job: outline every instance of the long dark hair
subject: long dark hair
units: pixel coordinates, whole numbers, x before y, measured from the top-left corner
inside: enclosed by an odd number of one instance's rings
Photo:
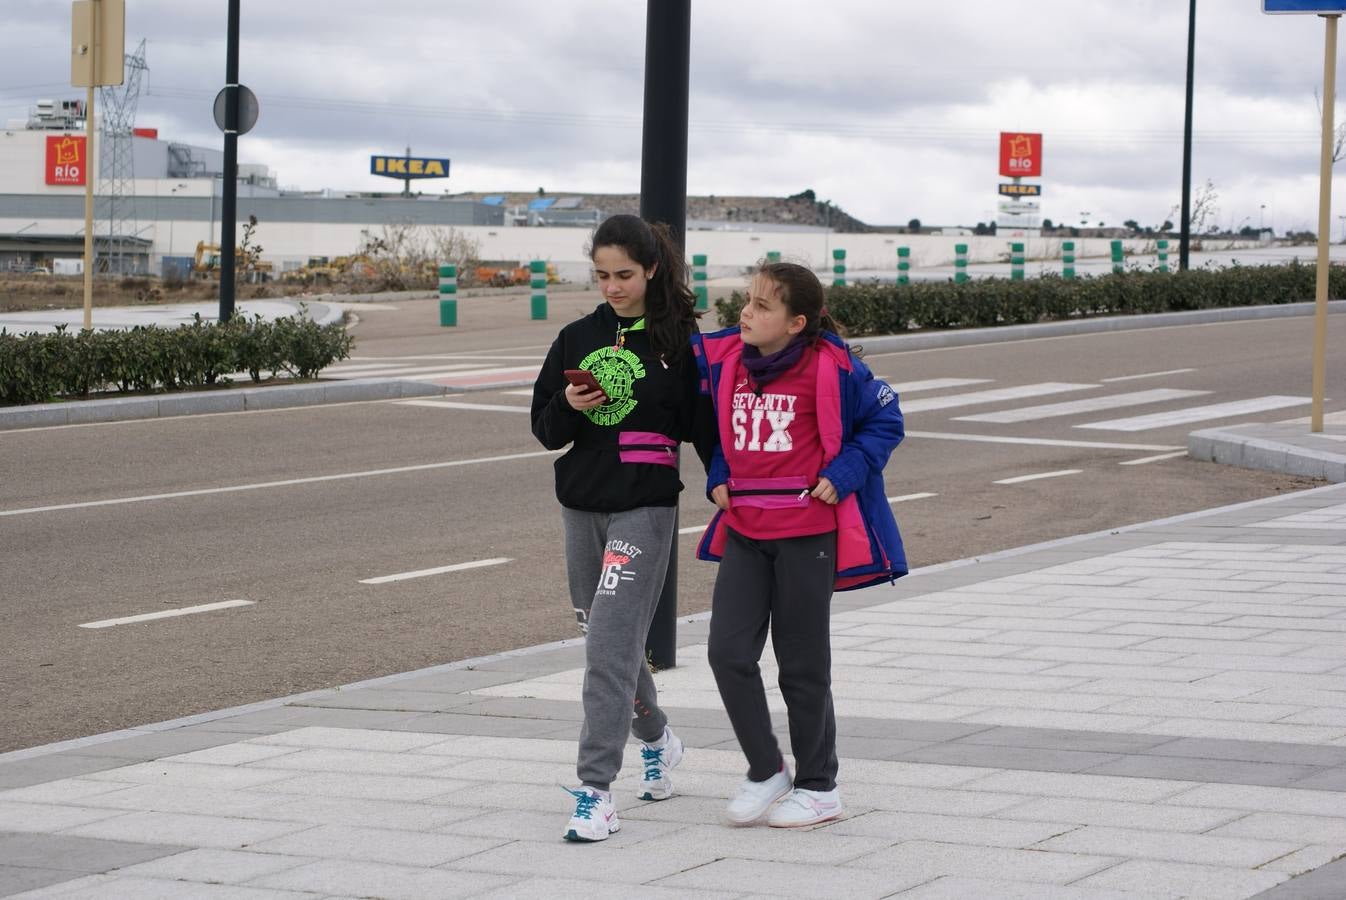
[[[688,349],[691,336],[697,329],[696,294],[687,284],[688,267],[684,256],[667,225],[660,223],[649,224],[636,215],[618,214],[607,218],[595,231],[589,249],[590,258],[600,247],[619,247],[629,257],[647,270],[655,269],[646,289],[646,326],[654,351],[667,362],[676,361]]]
[[[827,330],[844,337],[846,331],[827,313],[825,292],[818,278],[812,270],[802,265],[786,262],[760,262],[756,272],[773,282],[779,289],[781,300],[791,316],[800,315],[805,316],[806,322],[802,335],[813,341],[817,339],[822,330]]]

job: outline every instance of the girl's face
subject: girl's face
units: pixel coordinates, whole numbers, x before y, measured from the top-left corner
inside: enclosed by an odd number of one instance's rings
[[[594,275],[603,297],[618,315],[624,317],[637,317],[645,314],[647,284],[654,273],[654,268],[647,270],[629,257],[623,248],[616,246],[601,246],[593,251]]]
[[[764,356],[785,348],[793,337],[802,332],[806,324],[805,315],[792,315],[782,300],[780,286],[762,274],[757,274],[749,285],[747,299],[740,313],[741,336],[744,343],[755,346]]]

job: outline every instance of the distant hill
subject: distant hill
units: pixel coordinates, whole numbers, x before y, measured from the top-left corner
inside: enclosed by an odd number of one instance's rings
[[[790,197],[734,196],[689,196],[687,214],[689,220],[823,226],[830,225],[834,231],[854,233],[872,231],[870,226],[848,214],[837,206],[815,201],[810,191]],[[544,193],[499,191],[495,192],[468,192],[451,195],[456,198],[480,200],[489,197],[504,197],[503,205],[507,207],[526,206],[529,202],[542,198],[551,198],[570,206],[599,210],[605,215],[624,213],[637,214],[639,209],[639,195],[584,192],[548,191]]]

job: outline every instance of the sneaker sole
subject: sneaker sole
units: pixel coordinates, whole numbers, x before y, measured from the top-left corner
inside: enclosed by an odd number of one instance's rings
[[[806,827],[836,820],[842,817],[844,810],[839,809],[835,812],[806,821],[796,822],[772,822],[768,821],[767,826],[777,828],[795,828]]]
[[[580,835],[576,830],[570,829],[563,835],[563,839],[567,841],[583,843],[598,842],[605,840],[610,836],[619,831],[619,827],[608,830],[608,834],[598,837],[588,837]]]

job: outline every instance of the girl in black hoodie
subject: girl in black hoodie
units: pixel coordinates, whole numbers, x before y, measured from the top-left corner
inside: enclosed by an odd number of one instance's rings
[[[609,789],[619,770],[628,729],[642,742],[643,773],[638,798],[659,801],[672,795],[668,772],[682,758],[683,744],[667,726],[644,655],[644,644],[661,591],[675,534],[679,481],[678,442],[693,439],[704,462],[716,440],[714,421],[699,398],[698,374],[690,352],[690,336],[697,330],[694,293],[687,287],[685,258],[667,227],[620,214],[604,221],[594,234],[591,251],[595,277],[604,300],[591,314],[564,327],[552,345],[534,387],[531,415],[534,435],[550,450],[572,445],[555,463],[556,495],[562,506],[569,588],[580,629],[587,634],[583,704],[585,716],[578,752],[576,808],[562,835],[571,841],[599,841],[620,828]],[[592,372],[600,390],[571,383],[565,374],[572,369]]]

